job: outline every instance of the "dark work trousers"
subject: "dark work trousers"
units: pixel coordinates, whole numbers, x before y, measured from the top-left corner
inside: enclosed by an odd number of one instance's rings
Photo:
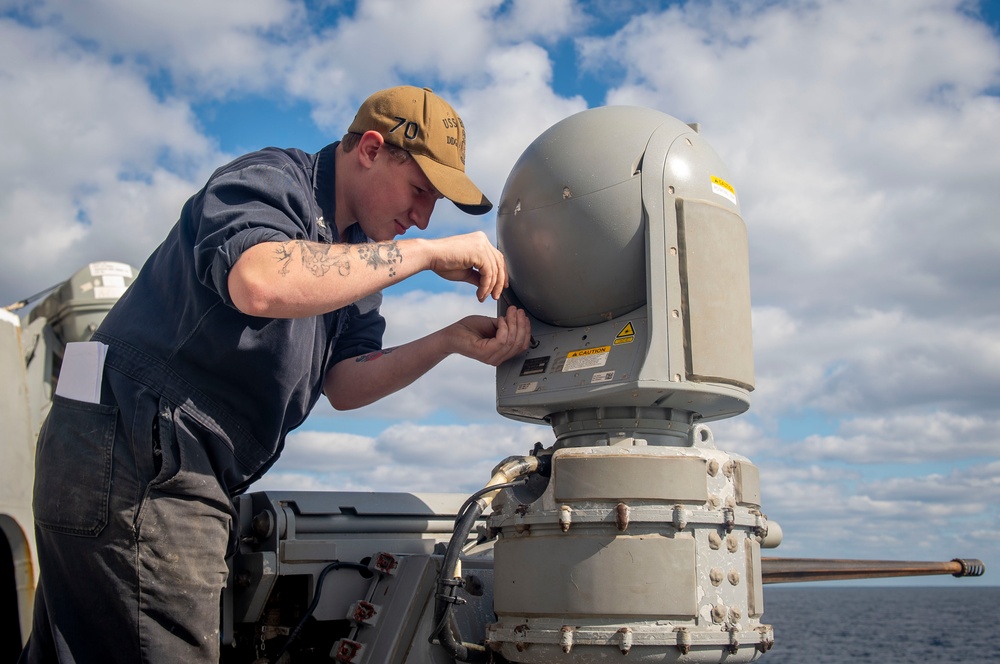
[[[103,404],[89,404],[57,397],[39,437],[36,459],[34,510],[40,578],[36,593],[32,633],[19,661],[72,663],[215,662],[219,660],[220,597],[227,577],[226,555],[232,518],[232,504],[215,477],[202,443],[203,431],[186,412],[112,370],[105,377]]]

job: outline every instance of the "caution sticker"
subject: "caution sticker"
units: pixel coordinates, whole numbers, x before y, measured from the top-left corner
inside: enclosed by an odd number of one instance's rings
[[[563,372],[568,372],[600,367],[606,364],[612,346],[597,347],[572,351],[567,354],[565,362],[562,369]]]
[[[722,178],[715,176],[711,176],[712,189],[713,193],[724,197],[735,205],[737,204],[737,199],[735,190],[733,186]]]
[[[635,330],[632,322],[628,322],[618,333],[613,343],[614,345],[618,345],[630,343],[634,342]]]

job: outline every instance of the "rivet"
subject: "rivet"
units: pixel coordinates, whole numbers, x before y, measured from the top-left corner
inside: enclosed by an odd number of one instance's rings
[[[710,571],[709,578],[713,586],[718,586],[721,584],[723,577],[723,571],[718,568],[712,568]]]

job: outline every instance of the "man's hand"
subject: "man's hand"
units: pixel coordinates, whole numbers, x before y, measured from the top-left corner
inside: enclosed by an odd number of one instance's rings
[[[449,331],[459,336],[459,346],[461,354],[492,366],[497,366],[507,360],[526,351],[529,345],[531,336],[528,318],[523,310],[510,306],[503,317],[493,318],[482,316],[468,316],[450,326]]]
[[[489,241],[485,233],[479,231],[468,234],[428,240],[433,246],[430,269],[443,278],[454,281],[462,281],[477,286],[477,297],[482,303],[489,295],[498,300],[502,290],[508,286],[508,278],[504,257]]]
[[[343,360],[332,367],[326,376],[325,393],[331,404],[338,410],[354,409],[369,404],[410,384],[446,357],[456,353],[495,366],[526,351],[531,339],[529,319],[523,310],[510,306],[503,317],[470,316],[422,338],[395,348]]]

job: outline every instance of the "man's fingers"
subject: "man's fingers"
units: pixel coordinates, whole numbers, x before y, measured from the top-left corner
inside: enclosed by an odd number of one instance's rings
[[[517,308],[515,312],[517,322],[516,331],[516,337],[513,344],[517,353],[524,352],[528,348],[530,341],[530,324],[526,312],[522,309]]]
[[[502,253],[491,243],[484,232],[476,232],[432,241],[435,247],[440,247],[431,268],[444,278],[458,280],[457,276],[461,274],[461,279],[475,285],[477,297],[482,303],[488,296],[498,300],[504,288],[508,287],[508,278],[505,260]]]
[[[505,263],[502,254],[492,246],[488,246],[486,255],[479,269],[480,281],[477,296],[481,302],[490,296],[497,300],[502,292],[506,281]]]
[[[495,366],[523,352],[527,349],[530,339],[530,324],[524,311],[514,307],[509,307],[504,317],[497,318],[497,330],[494,340],[497,348],[491,363]]]

